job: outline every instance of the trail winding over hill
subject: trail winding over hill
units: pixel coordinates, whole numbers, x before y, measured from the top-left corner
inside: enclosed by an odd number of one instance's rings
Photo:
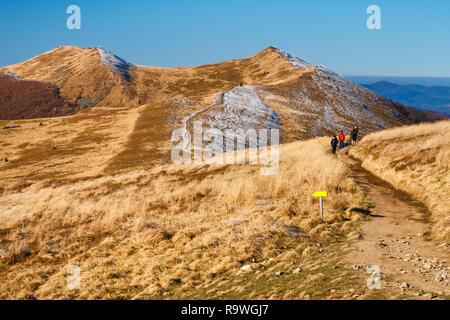
[[[224,94],[223,92],[219,92],[218,94],[217,92],[214,102],[210,105],[209,105],[205,108],[195,112],[188,117],[183,121],[184,127],[183,137],[184,145],[184,149],[190,148],[189,147],[191,142],[189,137],[188,139],[189,127],[189,125],[192,119],[196,117],[198,115],[204,112],[205,112],[216,105],[222,103]]]

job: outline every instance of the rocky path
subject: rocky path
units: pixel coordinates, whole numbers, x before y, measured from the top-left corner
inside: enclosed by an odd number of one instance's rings
[[[375,265],[380,267],[382,279],[382,285],[400,291],[404,294],[427,298],[450,295],[450,248],[444,244],[437,248],[428,238],[428,234],[430,227],[428,220],[429,212],[423,204],[413,199],[406,194],[395,189],[390,185],[362,168],[359,161],[347,155],[342,155],[352,170],[352,174],[360,186],[367,192],[367,196],[373,208],[369,212],[358,210],[373,217],[370,221],[361,226],[359,239],[355,241],[352,251],[346,255],[345,262],[350,266],[369,276],[366,272],[369,265]]]

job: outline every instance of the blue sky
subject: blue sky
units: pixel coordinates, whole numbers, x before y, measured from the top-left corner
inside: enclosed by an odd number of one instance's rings
[[[61,45],[75,45],[86,47],[99,45],[136,64],[158,66],[186,66],[220,62],[225,60],[250,56],[270,45],[274,45],[314,64],[321,64],[341,74],[350,75],[398,76],[425,76],[450,77],[450,0],[425,1],[421,0],[348,0],[344,1],[328,0],[305,1],[299,0],[214,0],[158,1],[130,0],[126,1],[102,0],[79,1],[53,0],[1,0],[0,5],[0,67],[25,60]],[[66,8],[73,3],[81,7],[81,30],[68,30],[66,26]],[[382,30],[367,30],[367,6],[377,4],[381,9]]]

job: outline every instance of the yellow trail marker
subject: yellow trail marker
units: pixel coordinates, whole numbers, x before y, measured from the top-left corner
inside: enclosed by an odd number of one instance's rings
[[[318,192],[316,192],[312,195],[317,198],[326,197],[328,196],[327,191],[322,191]]]
[[[312,195],[315,196],[313,197],[320,198],[320,212],[322,221],[324,220],[323,217],[323,197],[327,197],[328,195],[327,191],[319,191],[321,192],[316,192]]]

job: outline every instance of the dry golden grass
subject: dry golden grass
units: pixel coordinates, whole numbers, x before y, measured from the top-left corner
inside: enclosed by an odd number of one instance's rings
[[[49,298],[54,299],[165,298],[238,296],[242,298],[271,296],[275,292],[284,291],[279,286],[267,284],[256,290],[254,281],[234,282],[242,275],[241,266],[250,264],[259,280],[262,275],[271,276],[278,270],[288,271],[303,263],[323,248],[335,242],[348,232],[361,217],[344,215],[345,209],[364,205],[363,193],[353,180],[347,176],[347,167],[328,152],[328,138],[323,138],[281,146],[279,172],[273,176],[260,176],[260,165],[168,165],[155,167],[150,170],[132,171],[118,175],[76,180],[49,180],[26,186],[20,191],[6,190],[0,198],[0,248],[0,298]],[[72,264],[80,265],[82,280],[80,290],[66,290],[67,266]],[[325,200],[326,212],[324,223],[319,219],[318,202],[310,196],[317,190],[328,190],[331,196]],[[291,290],[289,298],[299,297],[300,291]]]
[[[450,172],[449,168],[450,150],[450,121],[442,121],[432,124],[422,124],[386,130],[371,134],[365,137],[356,149],[351,149],[351,154],[363,161],[363,166],[391,184],[398,189],[405,191],[424,202],[432,213],[433,226],[431,235],[438,241],[450,241]]]
[[[57,177],[76,178],[90,176],[96,176],[108,166],[112,157],[121,152],[128,139],[129,135],[133,132],[135,123],[139,115],[140,108],[105,110],[96,108],[88,113],[83,113],[72,116],[47,119],[13,121],[8,123],[19,123],[23,126],[19,129],[5,130],[0,130],[0,195],[2,188],[9,188],[28,180],[40,180]],[[41,121],[46,124],[42,127],[38,126]],[[8,158],[10,162],[5,162],[3,158]]]

